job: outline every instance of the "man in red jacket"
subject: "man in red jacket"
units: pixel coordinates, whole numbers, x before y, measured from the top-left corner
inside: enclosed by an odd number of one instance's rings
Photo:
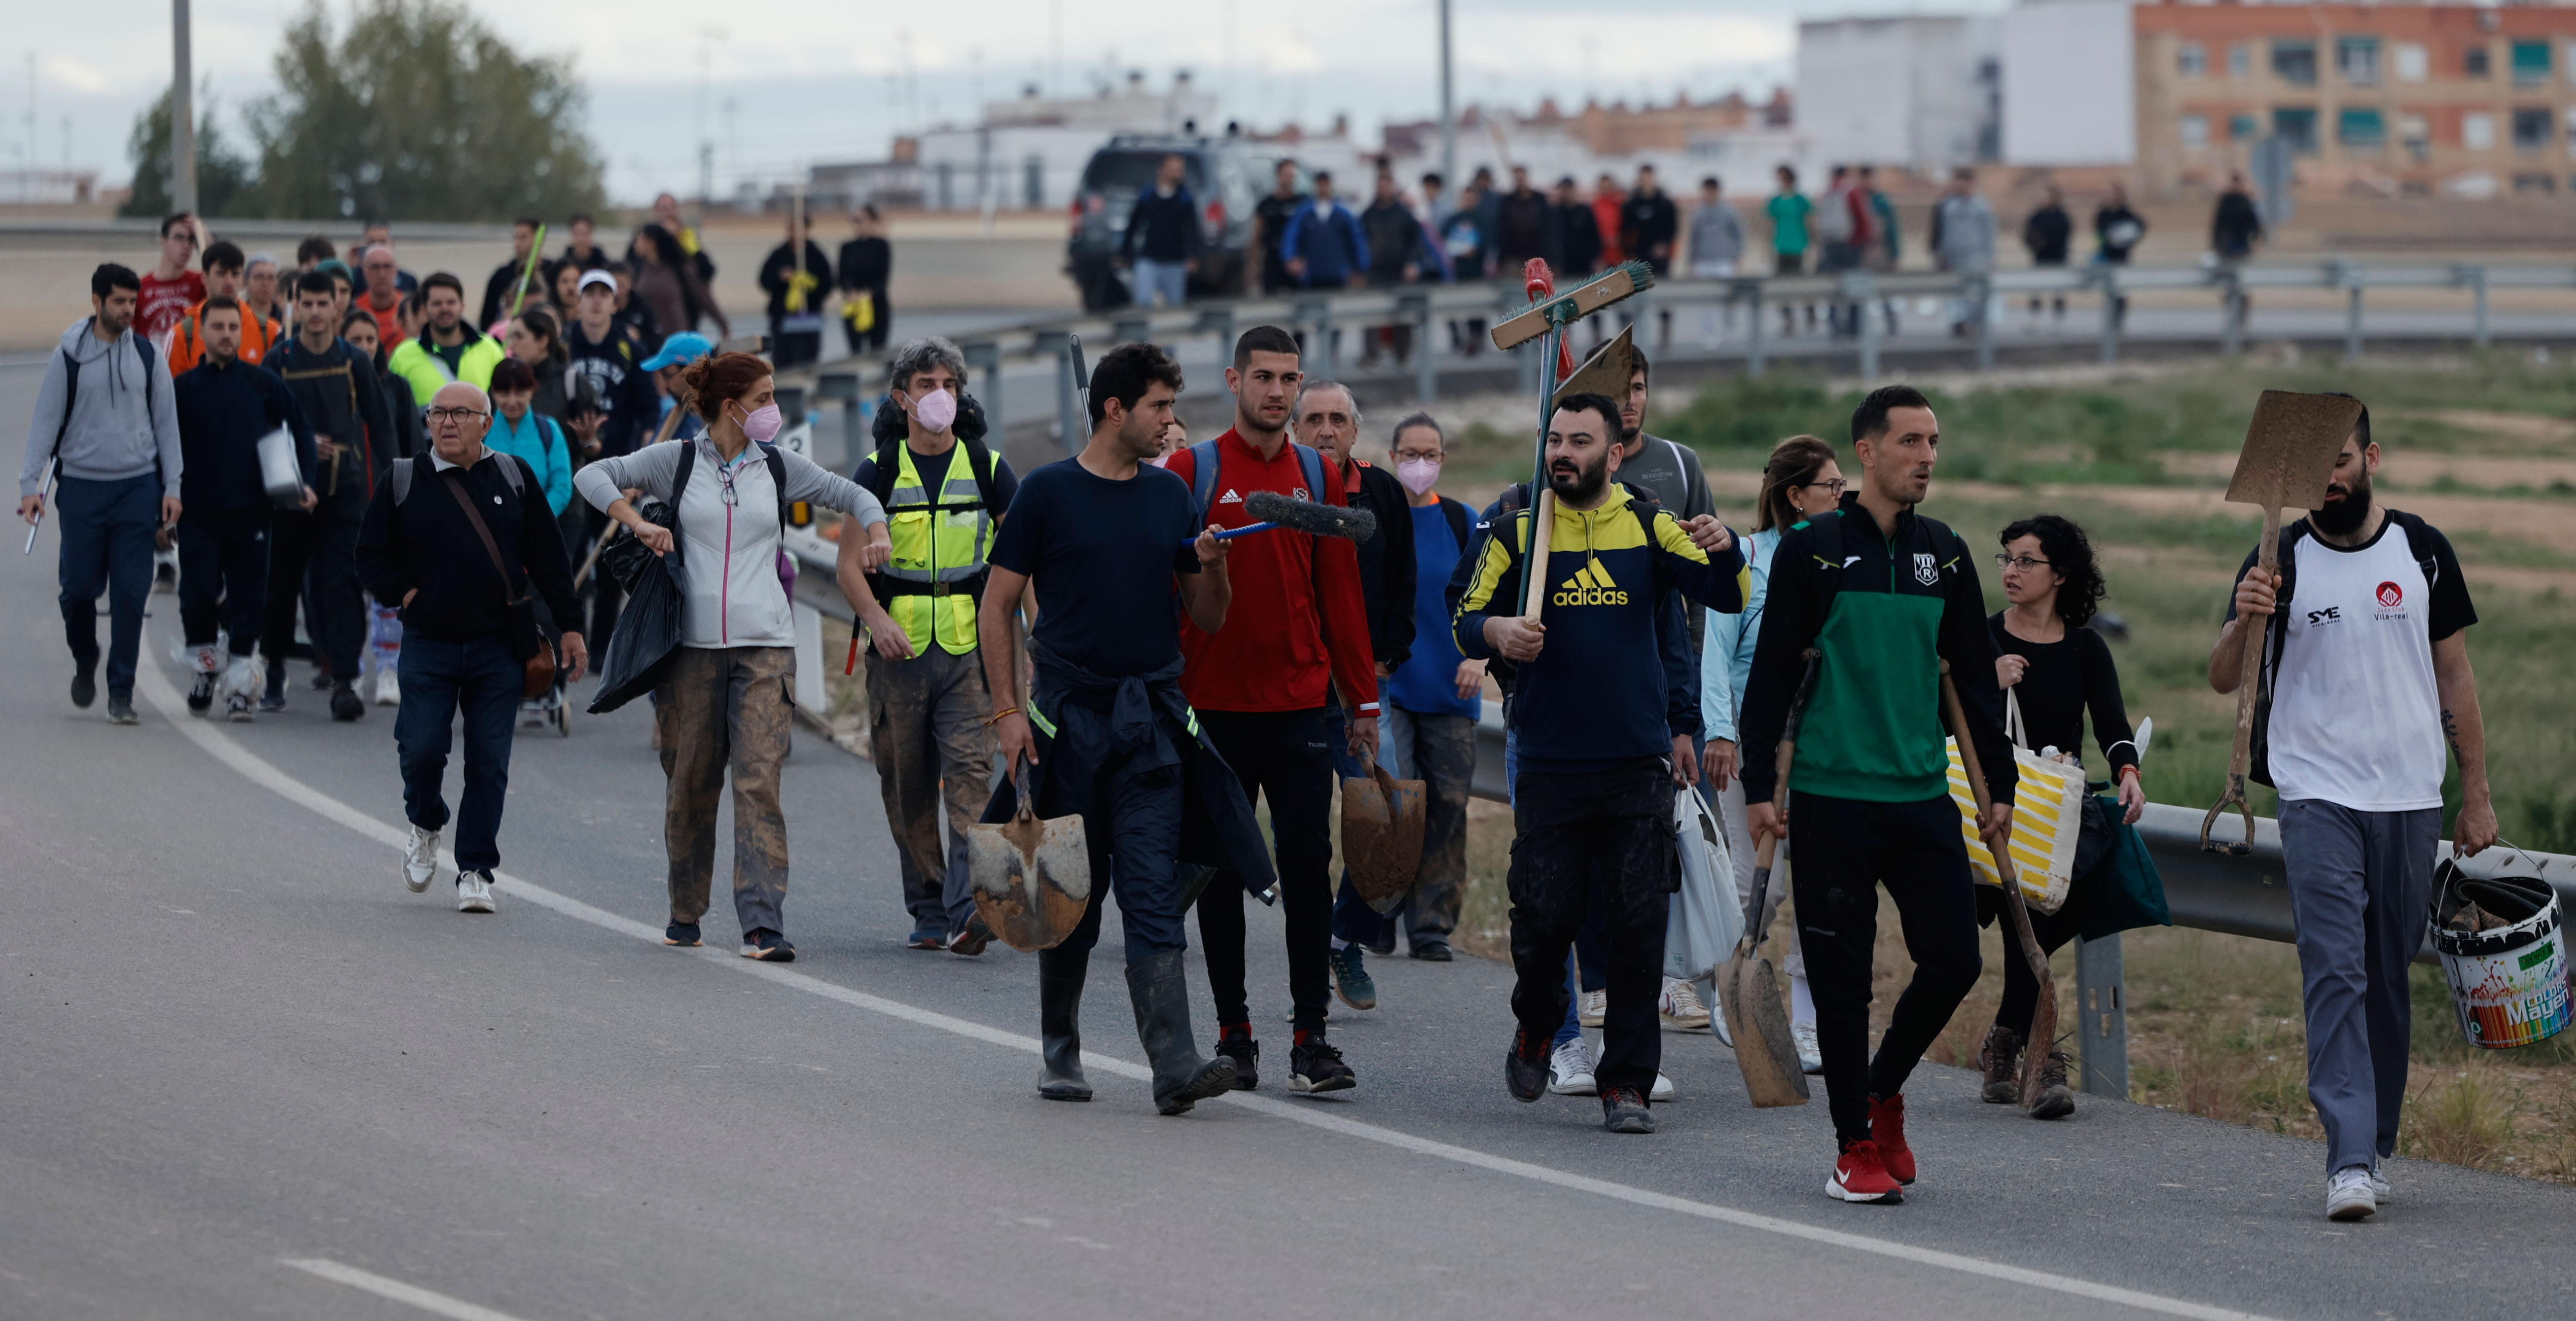
[[[1317,1093],[1353,1088],[1356,1076],[1325,1038],[1331,905],[1329,828],[1336,731],[1333,688],[1351,714],[1349,748],[1377,747],[1378,693],[1356,551],[1349,541],[1277,530],[1240,539],[1230,553],[1236,608],[1219,634],[1183,625],[1184,694],[1249,799],[1268,797],[1282,893],[1294,1018],[1288,1085],[1292,1092]],[[1341,506],[1347,501],[1314,450],[1291,442],[1286,432],[1301,373],[1297,343],[1284,329],[1260,325],[1240,336],[1225,380],[1238,401],[1234,427],[1215,439],[1170,454],[1165,467],[1191,485],[1207,523],[1229,528],[1250,524],[1244,501],[1259,490]],[[1200,929],[1220,1030],[1217,1049],[1235,1064],[1239,1090],[1256,1087],[1258,1050],[1246,997],[1243,891],[1233,876],[1219,875],[1198,898]]]

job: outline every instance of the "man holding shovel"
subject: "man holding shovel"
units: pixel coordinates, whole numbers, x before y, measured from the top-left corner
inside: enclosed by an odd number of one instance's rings
[[[1270,870],[1249,807],[1181,695],[1183,660],[1174,594],[1197,628],[1212,633],[1224,627],[1232,597],[1227,544],[1201,523],[1186,485],[1150,464],[1183,379],[1177,364],[1153,345],[1125,345],[1104,356],[1089,378],[1092,437],[1081,454],[1030,472],[993,544],[979,624],[984,678],[1000,710],[990,719],[1007,774],[984,820],[1008,821],[1025,791],[1039,816],[1081,815],[1088,853],[1083,915],[1068,936],[1039,954],[1044,1098],[1085,1102],[1093,1094],[1080,1066],[1078,1008],[1099,926],[1101,889],[1114,889],[1124,925],[1128,985],[1160,1112],[1176,1115],[1235,1087],[1228,1058],[1205,1059],[1195,1050],[1184,973],[1184,821],[1210,828],[1225,863],[1268,887]],[[1023,589],[1033,584],[1043,606],[1030,643],[1036,683],[1023,702],[1013,620]]]
[[[1904,1132],[1902,1086],[1980,974],[1977,916],[1959,809],[1949,796],[1941,690],[1941,662],[1949,662],[1993,805],[1979,827],[1991,849],[2007,838],[2016,775],[1973,554],[1950,527],[1913,512],[1928,492],[1939,440],[1938,423],[1923,394],[1896,384],[1866,395],[1850,424],[1862,481],[1838,506],[1787,529],[1774,552],[1762,623],[1741,720],[1741,763],[1750,838],[1787,837],[1797,849],[1792,885],[1839,1157],[1826,1194],[1841,1201],[1894,1203],[1917,1172]],[[1916,975],[1898,999],[1875,1059],[1867,1048],[1879,883],[1895,901]],[[1787,812],[1778,809],[1775,755],[1812,650],[1821,654],[1790,768]]]
[[[2260,677],[2271,697],[2252,777],[2278,789],[2280,838],[2303,975],[2310,1092],[2328,1141],[2328,1218],[2345,1222],[2367,1218],[2391,1195],[2379,1162],[2394,1152],[2410,1046],[2409,962],[2422,942],[2442,815],[2445,741],[2459,764],[2462,802],[2453,833],[2457,853],[2471,856],[2497,841],[2498,828],[2487,781],[2482,715],[2464,634],[2477,617],[2448,539],[2416,516],[2375,505],[2371,480],[2381,463],[2365,407],[2337,456],[2322,507],[2280,531],[2277,571],[2265,571],[2249,553],[2208,668],[2212,688],[2230,694],[2246,681],[2244,630],[2271,621]]]
[[[1740,610],[1747,581],[1740,551],[1728,537],[1706,552],[1671,514],[1635,499],[1613,481],[1618,464],[1619,406],[1604,394],[1579,393],[1557,400],[1545,447],[1553,519],[1539,572],[1541,610],[1526,611],[1532,519],[1516,517],[1484,538],[1453,626],[1457,645],[1470,660],[1503,656],[1518,665],[1513,704],[1516,730],[1515,837],[1510,881],[1517,1031],[1506,1065],[1507,1085],[1518,1100],[1535,1101],[1547,1091],[1549,1049],[1568,1008],[1566,957],[1596,891],[1605,900],[1608,974],[1604,1055],[1595,1073],[1609,1132],[1653,1133],[1648,1094],[1661,1062],[1656,1010],[1670,890],[1678,880],[1673,833],[1673,785],[1683,777],[1668,724],[1668,676],[1656,624],[1673,590],[1723,613]]]

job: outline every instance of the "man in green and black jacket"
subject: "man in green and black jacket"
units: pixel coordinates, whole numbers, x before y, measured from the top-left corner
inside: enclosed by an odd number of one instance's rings
[[[1774,553],[1762,627],[1740,725],[1749,832],[1757,843],[1797,822],[1792,888],[1817,1017],[1818,1042],[1840,1157],[1827,1194],[1845,1201],[1897,1201],[1916,1172],[1903,1132],[1901,1086],[1981,972],[1976,913],[1959,809],[1950,797],[1939,680],[1942,661],[1950,666],[1995,806],[1981,830],[1990,843],[2007,833],[2016,778],[1978,576],[1967,544],[1946,525],[1913,512],[1928,490],[1939,438],[1937,420],[1921,392],[1901,384],[1871,392],[1852,416],[1852,436],[1863,479],[1837,509],[1791,527]],[[1867,1051],[1878,884],[1896,901],[1916,975],[1899,998],[1875,1059]],[[1795,744],[1787,814],[1774,810],[1775,755],[1812,647],[1822,653]]]

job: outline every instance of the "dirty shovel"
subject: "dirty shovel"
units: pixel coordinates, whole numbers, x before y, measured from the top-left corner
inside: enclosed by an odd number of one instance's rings
[[[1763,919],[1778,838],[1766,837],[1757,852],[1754,890],[1736,949],[1715,977],[1721,1006],[1750,1101],[1757,1108],[1796,1106],[1807,1103],[1810,1093],[1789,1029],[1788,1017],[1771,960],[1757,955],[1769,932]],[[1790,771],[1803,708],[1819,673],[1820,652],[1811,648],[1806,653],[1806,671],[1794,696],[1776,754],[1775,808],[1785,809]]]
[[[1009,822],[968,825],[970,889],[977,914],[987,927],[1014,949],[1029,953],[1054,947],[1080,923],[1089,901],[1091,881],[1084,820],[1078,815],[1038,820],[1024,776],[1014,777],[1018,807]]]
[[[1375,762],[1373,754],[1363,752],[1362,776],[1342,779],[1342,851],[1356,893],[1378,914],[1393,910],[1411,893],[1417,879],[1426,821],[1425,783],[1420,780],[1396,780]]]
[[[2277,573],[2281,508],[2311,510],[2322,507],[2341,446],[2358,421],[2363,405],[2357,400],[2345,397],[2266,390],[2261,395],[2225,500],[2262,507],[2263,521],[2257,566],[2267,574]],[[2205,816],[2199,839],[2204,850],[2242,856],[2250,852],[2255,826],[2245,790],[2252,728],[2271,618],[2266,615],[2257,626],[2242,629],[2243,653],[2235,733],[2225,791]],[[2213,843],[2212,828],[2231,805],[2244,820],[2244,838],[2241,842]]]

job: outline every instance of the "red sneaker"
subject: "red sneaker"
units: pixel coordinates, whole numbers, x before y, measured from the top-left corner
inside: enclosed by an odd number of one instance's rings
[[[1898,1204],[1903,1201],[1902,1189],[1888,1173],[1875,1142],[1864,1139],[1846,1145],[1826,1189],[1829,1197],[1848,1202]]]
[[[1882,1099],[1874,1096],[1869,1099],[1869,1115],[1871,1123],[1871,1139],[1889,1176],[1902,1185],[1911,1185],[1916,1179],[1916,1163],[1905,1138],[1902,1094]]]

